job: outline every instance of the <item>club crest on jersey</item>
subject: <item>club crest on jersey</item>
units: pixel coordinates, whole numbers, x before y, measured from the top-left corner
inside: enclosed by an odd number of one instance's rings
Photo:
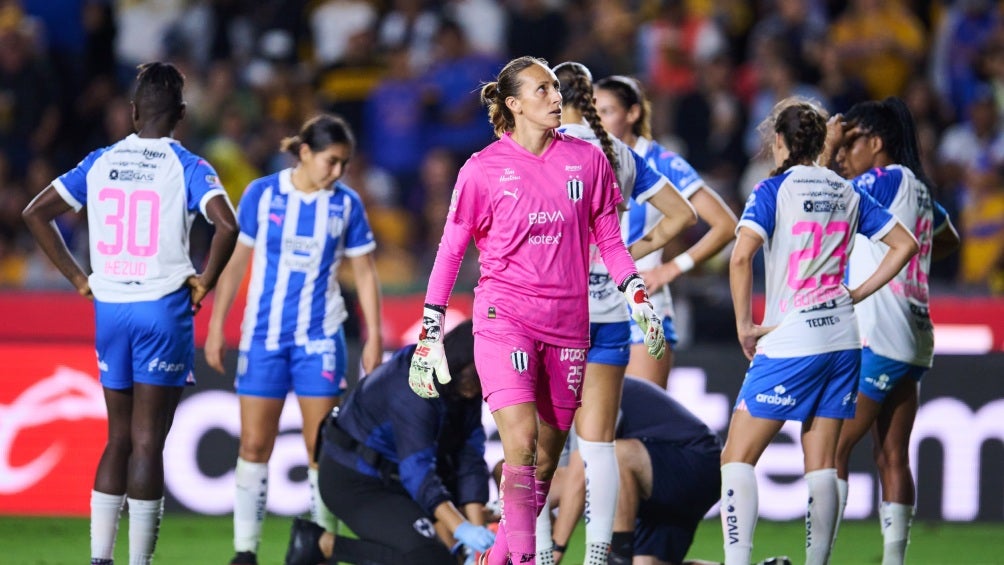
[[[582,199],[584,185],[581,179],[575,178],[571,178],[566,183],[566,187],[569,199],[574,202]]]
[[[510,356],[513,368],[520,373],[524,373],[528,368],[528,364],[529,360],[527,352],[521,349],[517,349],[512,352]]]
[[[342,233],[344,231],[345,223],[344,219],[340,216],[330,216],[328,220],[328,229],[330,237],[339,237]]]

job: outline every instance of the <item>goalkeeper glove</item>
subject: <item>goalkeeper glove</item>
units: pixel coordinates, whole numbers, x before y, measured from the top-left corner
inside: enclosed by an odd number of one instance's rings
[[[424,398],[435,398],[439,396],[433,381],[433,372],[441,385],[450,382],[451,378],[447,362],[443,341],[445,313],[445,307],[426,304],[424,308],[422,326],[417,346],[412,358],[409,373],[409,385],[414,392]]]
[[[629,303],[632,317],[641,330],[644,336],[644,342],[650,355],[656,359],[661,359],[665,352],[666,345],[661,316],[655,311],[643,280],[638,274],[632,274],[619,287]]]

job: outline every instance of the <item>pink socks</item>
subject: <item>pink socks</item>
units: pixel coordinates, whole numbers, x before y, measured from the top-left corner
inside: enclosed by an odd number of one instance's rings
[[[502,517],[500,522],[495,544],[488,557],[488,565],[505,565],[510,554],[514,563],[534,565],[536,556],[535,528],[537,513],[542,506],[537,503],[546,499],[549,483],[535,480],[535,466],[511,466],[504,463],[502,469],[502,481],[500,487],[500,497],[502,501]]]

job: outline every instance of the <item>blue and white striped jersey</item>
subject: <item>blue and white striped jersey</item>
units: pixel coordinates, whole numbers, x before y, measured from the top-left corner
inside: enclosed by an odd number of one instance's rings
[[[872,169],[854,179],[855,187],[869,194],[884,206],[912,232],[919,242],[919,252],[890,282],[856,306],[863,344],[871,348],[876,354],[899,361],[925,367],[932,366],[934,347],[933,328],[929,313],[928,275],[930,270],[932,236],[948,226],[947,215],[941,206],[932,200],[929,190],[909,169],[898,165]],[[852,287],[861,284],[877,267],[888,249],[884,243],[864,240],[860,235],[851,255],[848,279]]]
[[[698,190],[706,185],[704,181],[688,162],[676,153],[664,148],[656,142],[642,137],[638,137],[633,150],[643,157],[650,166],[663,175],[676,187],[684,198],[689,200]],[[663,217],[662,213],[649,203],[631,207],[625,214],[622,224],[627,230],[625,241],[630,245],[652,230]],[[664,316],[673,317],[674,311],[669,287],[665,286],[651,294],[651,299],[657,312]],[[639,271],[650,270],[662,264],[662,249],[636,260]]]
[[[779,175],[760,182],[749,196],[737,229],[750,228],[763,239],[766,271],[766,304],[763,325],[778,327],[759,340],[757,351],[770,357],[797,357],[850,349],[860,348],[860,335],[849,293],[843,283],[855,233],[859,233],[874,241],[880,240],[896,225],[897,219],[871,197],[835,173],[824,167],[797,165]]]
[[[308,345],[314,340],[324,340],[335,333],[348,316],[337,279],[337,268],[343,256],[354,257],[373,252],[376,244],[360,199],[356,192],[339,182],[334,183],[333,189],[307,193],[295,189],[291,180],[292,168],[253,181],[245,191],[238,208],[239,242],[254,248],[250,284],[243,321],[240,349],[246,350],[255,342],[264,342],[266,349],[273,350],[286,345]]]
[[[213,167],[171,138],[142,138],[133,134],[113,145],[93,151],[74,168],[53,181],[52,185],[67,203],[78,211],[86,204],[87,210],[91,271],[89,282],[94,298],[103,302],[123,303],[155,300],[179,289],[187,278],[197,273],[190,259],[189,234],[196,212],[206,213],[206,203],[213,197],[226,194]]]

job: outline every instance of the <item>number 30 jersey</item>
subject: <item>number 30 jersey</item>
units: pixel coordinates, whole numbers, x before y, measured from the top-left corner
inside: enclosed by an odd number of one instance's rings
[[[171,138],[141,138],[133,134],[115,144],[92,152],[76,167],[51,182],[63,199],[78,212],[86,204],[89,230],[89,246],[92,272],[89,277],[90,287],[96,300],[118,303],[155,300],[179,289],[187,278],[196,272],[189,255],[189,233],[196,211],[205,215],[206,202],[218,195],[226,196],[213,167]]]
[[[849,293],[843,283],[854,234],[859,233],[874,241],[880,240],[893,228],[897,220],[875,200],[832,171],[823,167],[796,165],[780,175],[761,181],[750,195],[737,228],[747,227],[757,233],[764,241],[766,280],[766,304],[763,325],[778,327],[758,341],[758,352],[771,357],[796,357],[859,348],[860,338]]]
[[[929,298],[928,279],[933,235],[948,226],[947,215],[942,207],[932,200],[928,188],[907,168],[897,165],[873,169],[853,179],[854,185],[888,208],[913,234],[919,242],[919,251],[889,283],[856,306],[863,344],[871,348],[876,354],[906,363],[926,367],[932,366],[934,347],[933,328],[929,313]],[[859,241],[851,256],[848,280],[853,285],[861,284],[875,269],[889,247],[880,242]]]

